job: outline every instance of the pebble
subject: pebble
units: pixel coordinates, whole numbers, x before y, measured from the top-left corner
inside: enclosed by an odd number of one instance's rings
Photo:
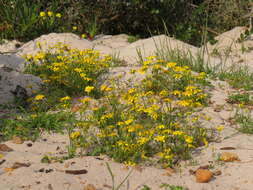
[[[196,182],[201,183],[207,183],[212,179],[213,173],[210,171],[206,169],[198,169],[195,174],[196,180]]]

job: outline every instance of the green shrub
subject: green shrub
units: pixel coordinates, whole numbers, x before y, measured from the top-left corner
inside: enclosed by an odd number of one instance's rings
[[[93,105],[91,114],[86,115],[84,109],[80,108],[81,112],[82,118],[78,124],[79,132],[74,132],[71,139],[82,144],[75,144],[84,148],[87,154],[92,155],[106,154],[118,161],[131,165],[142,161],[162,163],[164,167],[172,164],[174,160],[188,158],[191,150],[197,147],[208,143],[207,141],[208,137],[207,130],[201,127],[199,119],[203,117],[193,112],[200,109],[205,102],[207,97],[202,88],[202,84],[205,79],[204,73],[194,75],[188,67],[184,66],[178,66],[176,63],[157,60],[150,56],[143,64],[140,70],[133,72],[147,73],[149,69],[152,73],[146,77],[140,84],[136,84],[134,88],[120,89],[116,81],[111,83],[112,87],[102,85],[100,90],[104,93],[104,98],[98,100],[98,105]],[[90,100],[86,98],[84,106],[86,108]],[[78,138],[82,138],[81,143]]]
[[[117,0],[88,0],[84,1],[66,0],[51,0],[47,1],[37,0],[0,0],[0,30],[2,33],[1,38],[6,38],[11,39],[16,38],[23,41],[27,41],[46,33],[53,32],[73,32],[77,34],[85,34],[89,39],[93,39],[98,33],[112,34],[126,33],[135,36],[139,35],[141,38],[159,34],[165,33],[165,26],[169,34],[177,38],[195,45],[201,45],[204,41],[213,39],[214,36],[220,33],[239,25],[248,25],[248,17],[243,17],[250,12],[249,0],[242,1],[232,0],[223,0],[219,1],[211,0],[201,0],[197,1],[193,0],[127,0],[123,1]],[[39,16],[42,11],[47,13],[50,12],[62,14],[62,18],[56,18],[52,17],[42,20]],[[203,40],[201,36],[206,36]]]
[[[0,31],[1,35],[0,38],[11,39],[17,39],[23,41],[27,41],[35,38],[43,34],[53,32],[60,32],[64,31],[63,26],[64,22],[61,17],[62,17],[61,13],[54,12],[54,10],[44,9],[43,4],[38,1],[36,4],[36,1],[32,2],[28,0],[15,0],[11,1],[5,0],[0,0]]]
[[[25,72],[31,74],[41,77],[41,78],[46,85],[51,88],[56,88],[64,90],[67,94],[71,95],[84,94],[89,94],[93,89],[98,77],[107,70],[110,65],[111,57],[107,55],[104,56],[100,56],[99,52],[94,50],[88,49],[83,50],[71,49],[66,45],[60,43],[50,48],[49,52],[45,52],[39,51],[35,56],[27,55],[25,56],[27,61],[25,69]],[[88,90],[88,86],[92,86],[90,91]],[[39,46],[41,44],[36,44]]]

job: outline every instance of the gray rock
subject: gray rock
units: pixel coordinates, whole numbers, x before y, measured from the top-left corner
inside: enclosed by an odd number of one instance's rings
[[[39,90],[42,82],[40,78],[32,75],[30,74],[23,74],[22,71],[24,68],[24,64],[23,66],[24,59],[17,57],[14,55],[0,55],[0,104],[4,104],[13,102],[15,98],[15,97],[20,98],[24,100],[29,96],[31,96],[33,91]]]
[[[15,71],[19,72],[23,71],[24,67],[24,59],[21,58],[13,55],[0,55],[0,69],[3,70],[8,71],[6,72]]]

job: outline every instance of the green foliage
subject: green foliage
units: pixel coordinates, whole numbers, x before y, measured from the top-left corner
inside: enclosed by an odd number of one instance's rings
[[[247,66],[230,66],[229,68],[216,74],[220,80],[224,80],[228,82],[232,87],[237,88],[241,88],[245,90],[252,90],[253,88],[253,74],[249,69]]]
[[[234,104],[234,103],[236,104],[251,105],[253,104],[252,96],[248,93],[237,93],[230,95],[228,98],[227,102]]]
[[[236,40],[238,41],[237,42],[241,43],[247,39],[253,32],[251,28],[251,30],[246,29],[248,30],[245,30],[244,32],[240,34],[240,38]]]
[[[237,110],[235,116],[235,120],[239,125],[239,126],[238,130],[243,133],[249,134],[253,134],[253,122],[251,110],[247,108],[240,108],[238,109]]]
[[[0,0],[0,28],[1,34],[0,38],[12,39],[16,39],[20,40],[25,41],[32,39],[46,33],[55,32],[62,32],[63,20],[55,15],[57,14],[52,12],[48,9],[46,13],[45,11],[45,16],[40,16],[40,11],[43,10],[43,6],[41,3],[31,2],[28,0],[15,0],[11,1],[5,0]]]
[[[130,35],[127,40],[129,43],[132,43],[138,40],[139,38],[139,36],[134,36]]]
[[[176,186],[167,184],[163,183],[165,184],[160,185],[160,188],[162,188],[166,190],[183,190],[185,189],[181,186]]]
[[[248,18],[243,16],[249,13],[249,0],[242,1],[232,0],[223,0],[219,1],[211,0],[154,0],[128,0],[124,1],[114,0],[88,0],[84,1],[66,0],[50,0],[46,1],[38,0],[0,0],[0,23],[1,38],[13,39],[14,38],[26,41],[50,32],[73,32],[77,34],[85,34],[89,40],[99,33],[110,34],[126,33],[135,36],[146,37],[163,33],[166,27],[170,35],[192,44],[199,45],[205,41],[200,37],[205,34],[205,40],[212,40],[215,34],[231,29],[237,25],[248,25]],[[46,12],[46,17],[40,17],[40,12]],[[61,18],[56,17],[56,13],[61,13]],[[48,12],[52,12],[53,16],[48,16]]]
[[[204,6],[205,10],[208,15],[208,27],[217,32],[217,33],[221,33],[231,29],[236,26],[243,26],[248,25],[249,18],[250,17],[245,15],[249,15],[251,7],[250,4],[253,1],[249,0],[244,0],[240,1],[236,0],[206,0],[201,4]]]
[[[64,112],[54,113],[50,113],[43,112],[39,113],[24,113],[8,119],[4,119],[3,122],[2,126],[0,129],[1,134],[3,134],[5,138],[5,140],[9,139],[13,136],[18,136],[26,140],[30,139],[31,140],[35,140],[39,135],[42,131],[50,131],[59,132],[64,130],[64,125],[72,118],[71,114],[69,114]]]

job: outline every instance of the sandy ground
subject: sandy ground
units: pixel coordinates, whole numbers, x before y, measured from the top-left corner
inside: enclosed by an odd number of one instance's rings
[[[153,190],[161,189],[159,186],[164,183],[172,185],[178,185],[190,190],[253,190],[253,136],[240,133],[236,130],[236,126],[229,122],[230,117],[233,117],[235,109],[225,101],[229,94],[235,91],[228,86],[225,82],[215,81],[213,83],[214,87],[211,92],[211,105],[203,110],[212,119],[206,125],[213,127],[219,125],[224,125],[225,127],[217,141],[210,143],[208,147],[200,147],[194,152],[191,160],[185,161],[173,169],[160,169],[146,166],[126,167],[125,165],[117,163],[105,156],[93,157],[86,156],[65,160],[61,163],[41,163],[41,159],[46,155],[53,156],[62,156],[67,155],[66,148],[69,142],[66,134],[43,134],[42,137],[34,142],[26,141],[21,144],[12,143],[12,141],[2,142],[2,144],[7,145],[12,151],[0,151],[0,190],[87,190],[101,190],[112,189],[112,181],[106,163],[110,165],[115,177],[115,186],[119,185],[127,174],[132,171],[127,182],[123,185],[121,189],[137,190],[141,189],[145,184]],[[109,51],[122,50],[122,58],[125,58],[128,63],[135,59],[129,55],[134,53],[136,47],[142,46],[145,39],[133,44],[129,44],[125,35],[115,37],[111,36],[96,41],[99,50],[106,46],[104,50]],[[195,177],[190,171],[209,164],[212,172],[221,174],[213,177],[211,181],[207,183],[197,183]],[[222,162],[217,160],[218,156],[221,152],[229,152],[237,154],[240,160],[232,162]],[[70,174],[74,170],[83,170],[84,174]],[[198,50],[195,46],[186,45],[193,52]],[[30,51],[32,47],[31,43],[23,45]],[[179,47],[183,46],[182,41],[175,46]],[[149,51],[145,51],[150,53],[155,47],[149,47]],[[21,47],[23,53],[27,50]],[[115,43],[115,39],[119,41],[119,44]],[[11,50],[16,50],[11,48],[15,46],[9,46]],[[81,48],[86,45],[80,45]],[[148,44],[153,40],[149,40]],[[91,46],[90,41],[88,46]],[[223,109],[216,109],[221,107]]]

